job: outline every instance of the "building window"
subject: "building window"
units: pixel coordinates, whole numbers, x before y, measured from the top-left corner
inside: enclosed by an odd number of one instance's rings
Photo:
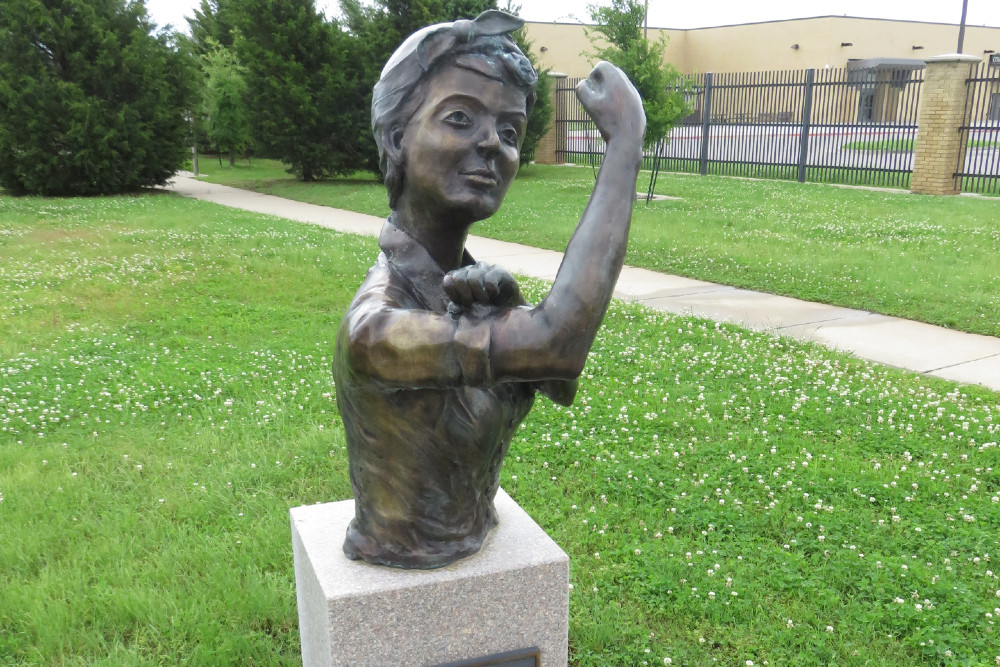
[[[858,122],[863,123],[869,123],[874,122],[875,87],[868,87],[860,89],[859,96]]]
[[[1000,121],[1000,93],[991,93],[988,115],[988,121]]]

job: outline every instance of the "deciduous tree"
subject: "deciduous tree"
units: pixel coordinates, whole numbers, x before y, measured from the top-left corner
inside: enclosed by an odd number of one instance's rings
[[[205,121],[205,128],[209,142],[220,152],[228,152],[230,165],[234,165],[236,155],[245,152],[252,143],[246,81],[244,77],[246,68],[240,64],[233,51],[209,39],[213,48],[202,57],[205,78],[203,110]]]
[[[672,65],[663,63],[667,40],[665,36],[651,42],[644,33],[645,5],[636,0],[612,0],[609,6],[589,5],[590,15],[595,26],[587,32],[595,49],[592,55],[599,59],[608,61],[622,69],[633,83],[642,97],[647,119],[646,145],[651,146],[666,135],[674,124],[689,112],[683,92],[676,88],[683,79]]]

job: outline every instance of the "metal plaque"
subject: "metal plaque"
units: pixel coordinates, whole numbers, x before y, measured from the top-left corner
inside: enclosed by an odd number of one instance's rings
[[[995,67],[1000,67],[1000,53],[994,53],[990,55],[989,62],[990,66]]]
[[[433,667],[540,667],[540,650],[537,646],[529,648],[510,651],[483,657],[439,664]]]

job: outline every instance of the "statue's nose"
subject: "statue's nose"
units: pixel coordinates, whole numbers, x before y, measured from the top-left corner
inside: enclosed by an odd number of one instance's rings
[[[499,136],[495,128],[491,126],[485,132],[483,137],[481,137],[477,145],[477,150],[479,154],[485,157],[492,157],[499,153],[500,147],[500,141]]]

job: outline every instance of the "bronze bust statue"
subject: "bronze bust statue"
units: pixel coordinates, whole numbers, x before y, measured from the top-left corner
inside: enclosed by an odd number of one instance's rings
[[[402,568],[436,568],[476,552],[498,519],[493,505],[501,465],[516,429],[530,409],[537,391],[566,406],[572,402],[585,360],[610,300],[624,258],[646,121],[638,94],[620,70],[601,62],[578,88],[578,98],[607,140],[607,152],[594,189],[548,296],[536,306],[525,303],[514,277],[502,268],[475,262],[464,249],[470,225],[497,212],[517,171],[525,124],[535,98],[536,72],[508,35],[523,24],[521,20],[493,9],[475,19],[428,26],[408,38],[388,61],[374,90],[372,122],[392,211],[379,238],[381,252],[340,324],[333,367],[339,407],[345,426],[356,511],[343,547],[347,557]]]

